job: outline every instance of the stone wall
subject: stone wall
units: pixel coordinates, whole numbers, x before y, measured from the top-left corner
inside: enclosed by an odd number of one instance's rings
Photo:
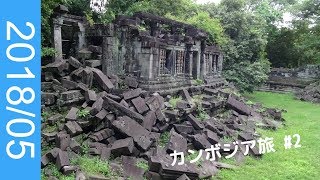
[[[269,74],[269,78],[267,82],[264,86],[260,88],[260,90],[269,91],[277,91],[284,92],[282,91],[289,92],[295,92],[305,88],[307,86],[319,79],[320,79],[320,65],[308,65],[294,69],[282,68],[273,68]]]
[[[60,61],[71,57],[75,57],[84,64],[92,64],[96,67],[101,67],[103,73],[109,76],[115,75],[120,76],[124,76],[129,75],[138,79],[142,87],[146,90],[158,90],[188,87],[200,81],[205,84],[210,85],[216,85],[225,82],[221,77],[223,62],[223,55],[218,45],[208,41],[209,37],[207,33],[202,30],[188,24],[147,13],[138,12],[131,16],[117,16],[115,20],[109,24],[91,24],[86,21],[85,18],[68,14],[67,8],[63,6],[59,6],[55,11],[53,19],[54,31],[54,46],[57,51],[55,61]]]

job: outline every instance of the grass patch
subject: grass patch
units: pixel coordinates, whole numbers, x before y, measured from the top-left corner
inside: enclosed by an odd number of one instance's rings
[[[48,164],[48,165],[45,169],[49,171],[51,171],[52,175],[53,176],[59,179],[60,180],[73,180],[75,179],[75,175],[73,174],[69,176],[66,176],[64,175],[60,172],[59,171],[54,164]],[[49,178],[45,175],[45,171],[43,168],[41,171],[41,180],[46,180]]]
[[[72,160],[71,163],[71,164],[76,165],[78,165],[82,171],[89,175],[102,175],[108,178],[117,178],[117,175],[111,170],[109,165],[107,161],[103,161],[98,157],[94,157],[90,158],[86,156],[81,156],[77,158]]]
[[[81,156],[79,157],[71,160],[71,164],[80,167],[81,171],[88,175],[101,175],[107,178],[112,179],[118,179],[118,175],[115,174],[111,169],[107,161],[103,161],[98,157],[93,157]],[[69,176],[66,176],[59,172],[55,165],[54,164],[50,164],[44,169],[51,171],[53,176],[59,179],[60,180],[73,180],[75,179],[75,175],[73,174]],[[45,171],[43,168],[41,171],[41,178],[42,180],[46,180],[49,178],[45,176]]]
[[[254,105],[256,103],[254,103],[250,100],[249,100],[245,102],[247,105]]]
[[[147,162],[145,161],[137,161],[136,166],[143,169],[143,170],[147,171],[149,168],[149,166]]]
[[[206,113],[206,112],[202,106],[201,102],[202,104],[203,95],[196,95],[192,97],[192,101],[197,107],[197,116],[196,116],[199,120],[203,121],[211,117]]]
[[[49,125],[47,123],[45,127],[42,131],[42,132],[47,133],[51,133],[57,131],[58,127],[55,123],[55,125]]]
[[[209,117],[210,119],[210,117],[203,108],[202,105],[199,104],[197,107],[197,118],[202,121],[207,120]]]
[[[89,116],[90,113],[89,110],[85,109],[81,109],[83,110],[78,111],[77,116],[81,118],[85,118],[85,117]]]
[[[185,161],[188,162],[192,161],[193,160],[197,159],[198,156],[200,152],[199,151],[195,151],[192,155],[192,153],[190,153],[185,157]],[[201,166],[203,159],[201,158],[197,161],[193,163],[199,167]]]
[[[165,132],[161,134],[159,143],[160,147],[165,147],[165,146],[169,141],[170,137],[170,133],[169,132]]]
[[[180,96],[173,96],[175,97],[171,97],[169,101],[169,104],[173,107],[175,108],[177,103],[177,102],[182,100],[182,97]]]
[[[195,79],[197,80],[193,80],[193,84],[198,85],[199,86],[204,84],[204,81],[200,79]]]
[[[214,179],[218,178],[219,179],[267,179],[273,180],[292,179],[319,179],[320,175],[320,152],[318,149],[320,146],[320,105],[295,100],[292,94],[281,94],[262,92],[257,92],[245,96],[247,96],[252,102],[259,102],[268,107],[275,107],[288,110],[283,114],[286,121],[286,126],[276,131],[258,129],[258,132],[264,136],[262,137],[273,137],[275,151],[277,152],[266,154],[260,159],[256,159],[251,157],[247,157],[243,166],[232,171],[228,170],[222,170]],[[293,135],[298,133],[301,137],[301,148],[284,149],[284,137],[287,135]],[[295,139],[291,142],[295,144]]]
[[[200,104],[202,102],[203,96],[204,95],[196,95],[192,97],[192,102],[196,104]]]
[[[232,137],[225,136],[221,139],[223,139],[223,142],[228,143],[233,143],[234,141],[232,138]]]

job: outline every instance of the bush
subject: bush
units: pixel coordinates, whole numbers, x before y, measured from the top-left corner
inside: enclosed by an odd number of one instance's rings
[[[42,47],[41,50],[41,57],[51,57],[55,56],[56,52],[57,53],[55,49],[53,48],[46,47]]]
[[[270,71],[270,62],[266,60],[262,60],[252,63],[248,61],[239,63],[240,64],[234,64],[230,70],[228,70],[224,71],[224,76],[229,82],[233,82],[238,89],[242,92],[252,92],[256,89],[255,88],[259,87],[265,83],[268,78],[268,75]]]

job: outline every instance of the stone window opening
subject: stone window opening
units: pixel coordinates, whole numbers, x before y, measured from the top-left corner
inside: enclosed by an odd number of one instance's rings
[[[184,59],[185,61],[184,51],[178,51],[180,50],[176,51],[176,74],[183,74],[184,72]]]
[[[62,50],[62,57],[66,59],[67,59],[71,56],[76,57],[77,51],[81,50],[76,48],[79,42],[78,43],[77,37],[78,39],[78,34],[80,31],[78,26],[77,23],[66,21],[64,21],[64,23],[61,27],[61,32]]]
[[[215,54],[213,56],[213,60],[212,65],[213,73],[217,73],[218,69],[218,63],[219,55]]]
[[[210,54],[205,54],[205,59],[206,71],[207,73],[210,72]]]
[[[216,72],[220,70],[218,69],[219,67],[219,55],[216,55],[216,59],[215,64],[216,68]]]
[[[159,69],[160,75],[167,75],[171,74],[172,68],[172,52],[171,50],[161,49],[160,50],[160,62],[159,62],[160,64]]]

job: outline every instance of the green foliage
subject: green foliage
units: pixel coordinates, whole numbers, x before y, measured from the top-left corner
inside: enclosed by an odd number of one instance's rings
[[[228,143],[232,143],[233,141],[232,137],[228,136],[223,136],[223,142]]]
[[[57,52],[54,48],[44,47],[42,47],[41,50],[41,57],[54,57]]]
[[[206,120],[211,117],[206,113],[206,112],[200,103],[199,105],[198,103],[197,110],[197,118],[202,121]]]
[[[242,93],[243,92],[247,91],[252,93],[255,88],[255,87],[259,87],[268,79],[268,75],[267,75],[270,71],[270,63],[267,61],[260,61],[252,63],[248,62],[242,62],[238,64],[234,64],[232,70],[228,70],[224,72],[224,75],[227,80],[234,83],[239,89]]]
[[[320,177],[320,171],[317,170],[320,168],[320,152],[318,147],[320,147],[320,139],[319,135],[320,129],[319,122],[320,110],[320,106],[312,103],[295,100],[293,95],[289,94],[281,94],[262,92],[254,92],[256,93],[246,95],[254,102],[261,102],[264,106],[282,109],[285,109],[289,112],[283,114],[287,125],[285,128],[281,128],[276,131],[256,129],[264,137],[272,137],[275,145],[276,152],[274,153],[265,154],[262,159],[257,160],[255,157],[247,157],[243,165],[238,168],[231,171],[229,170],[221,170],[215,178],[220,179],[289,179],[318,179],[315,177]],[[301,148],[286,149],[283,147],[284,143],[283,139],[286,135],[297,134],[301,135]],[[293,144],[297,141],[294,138]],[[308,153],[301,153],[303,152],[310,152]]]
[[[216,43],[220,45],[225,44],[227,41],[226,37],[224,35],[224,31],[221,25],[219,20],[214,18],[210,17],[209,13],[205,12],[199,12],[199,13],[187,19],[186,20],[185,22],[201,29],[205,31],[209,34],[209,42],[214,43]]]
[[[169,104],[173,106],[171,107],[174,107],[175,109],[177,102],[182,100],[182,97],[180,96],[175,96],[171,97],[171,99],[169,100]]]
[[[165,147],[165,146],[169,141],[170,137],[170,133],[169,132],[165,132],[161,134],[159,144],[161,147]]]
[[[88,144],[83,143],[81,146],[81,150],[84,155],[85,153],[85,155],[89,153],[89,150],[90,148]]]
[[[90,0],[64,0],[65,2],[63,3],[68,9],[70,13],[71,14],[81,16],[83,16],[88,12],[92,11],[90,5]]]
[[[267,74],[269,71],[269,64],[266,59],[266,54],[265,50],[267,42],[267,21],[264,16],[260,15],[256,12],[254,7],[259,7],[254,3],[260,3],[259,2],[244,0],[222,0],[219,5],[210,4],[202,7],[205,11],[209,12],[210,16],[214,18],[219,19],[225,34],[224,43],[221,44],[222,51],[224,52],[224,74],[227,80],[235,83],[236,87],[244,91],[251,91],[262,84],[267,78]]]
[[[45,125],[47,126],[43,129],[41,130],[46,133],[51,133],[57,131],[58,128],[57,125],[51,125],[53,126],[49,125]]]
[[[63,3],[65,1],[63,0],[41,0],[41,43],[43,47],[52,47],[52,39],[51,41],[52,34],[52,30],[51,21],[52,21],[51,17],[53,13],[53,9],[59,4]]]
[[[91,11],[86,11],[85,14],[86,19],[88,22],[90,26],[94,25],[95,21],[94,23],[93,14],[93,12]]]
[[[76,175],[72,174],[68,176],[63,175],[56,167],[55,165],[50,163],[45,169],[44,169],[41,169],[41,179],[43,180],[47,180],[48,178],[45,174],[45,170],[46,168],[47,169],[53,174],[51,175],[59,179],[60,180],[74,180]]]
[[[296,34],[291,29],[285,28],[277,29],[275,26],[269,35],[267,47],[267,53],[271,63],[273,67],[296,67],[301,65],[301,53],[298,52],[298,50],[295,45]]]
[[[200,120],[203,121],[209,119],[207,118],[211,118],[210,117],[207,113],[202,106],[201,102],[202,103],[203,96],[201,95],[196,95],[192,97],[192,102],[195,103],[196,107],[197,105],[196,113],[197,113],[196,117]]]
[[[253,105],[256,104],[251,101],[249,100],[245,102],[247,105]]]
[[[127,10],[124,14],[132,15],[136,12],[146,12],[162,16],[185,23],[193,25],[205,31],[209,34],[209,43],[215,43],[222,44],[226,42],[226,38],[225,38],[223,33],[223,29],[218,19],[213,18],[206,12],[200,11],[197,4],[190,0],[166,0],[162,1],[154,0],[145,1],[139,1],[133,4]]]
[[[301,54],[299,61],[301,65],[310,64],[320,64],[320,24],[316,24],[316,25],[312,23],[307,20],[302,20],[300,21],[296,21],[294,25],[295,25],[295,36],[296,38],[294,42],[295,43],[295,47],[297,50],[297,54]]]
[[[168,14],[170,14],[175,17],[185,17],[183,18],[189,17],[196,14],[197,10],[197,5],[191,0],[164,0],[160,1],[156,0],[141,0],[143,1],[138,1],[128,8],[125,14],[130,15],[134,14],[133,13],[141,11],[142,12],[146,12],[161,16],[165,16]]]
[[[49,112],[45,111],[41,113],[41,117],[45,120],[47,120],[49,118],[50,114]]]
[[[90,114],[89,110],[85,109],[81,109],[83,110],[78,111],[77,116],[81,118],[85,118],[86,117]]]
[[[117,178],[117,175],[112,171],[108,162],[107,161],[103,161],[98,157],[93,157],[81,156],[77,158],[76,158],[71,161],[71,164],[79,166],[82,171],[88,174],[95,175],[102,175],[108,178]]]
[[[296,17],[293,22],[290,28],[280,28],[274,27],[270,28],[267,48],[268,56],[274,67],[284,67],[293,68],[302,66],[308,64],[320,64],[320,27],[319,23],[320,15],[320,2],[315,0],[306,0],[299,3],[297,3],[292,6],[290,10],[292,14]]]
[[[204,84],[204,81],[201,79],[195,79],[197,80],[193,80],[193,83],[199,86]]]
[[[147,162],[145,161],[137,161],[136,166],[143,169],[143,170],[147,171],[149,168],[149,166]]]
[[[188,154],[185,158],[185,162],[189,162],[193,160],[197,159],[198,156],[200,152],[199,151],[195,151],[192,155],[192,153]],[[199,160],[195,162],[195,166],[196,164],[198,167],[202,167],[201,166],[203,160],[201,157]]]

